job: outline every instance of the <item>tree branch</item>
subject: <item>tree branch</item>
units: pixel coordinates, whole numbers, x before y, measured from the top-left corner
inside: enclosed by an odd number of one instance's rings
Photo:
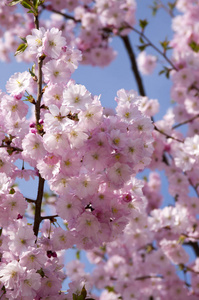
[[[37,201],[26,197],[25,200],[30,203],[34,203],[35,205],[36,202]]]
[[[42,8],[47,10],[53,12],[62,16],[66,19],[68,19],[72,20],[76,22],[80,22],[78,21],[72,16],[62,12],[58,11],[54,9],[50,6],[45,6],[44,4],[40,5],[42,6]]]
[[[147,45],[152,47],[157,52],[162,56],[163,56],[166,61],[171,65],[174,70],[178,71],[178,70],[174,64],[172,62],[167,56],[166,53],[165,53],[160,50],[147,38],[143,32],[138,30],[126,23],[125,25],[129,28],[131,29],[143,38],[147,43]]]
[[[199,117],[199,114],[198,114],[193,117],[185,121],[180,123],[173,126],[172,129],[175,129],[183,125],[191,122]]]
[[[167,134],[161,130],[156,127],[156,125],[154,125],[154,129],[163,135],[167,137],[165,138],[170,138],[181,143],[183,143],[185,142],[172,136]]]
[[[38,189],[37,198],[35,202],[35,214],[33,230],[36,237],[38,236],[40,222],[42,221],[41,213],[41,209],[43,194],[45,180],[42,178],[40,174],[39,175],[39,182]]]
[[[121,36],[121,38],[124,44],[129,56],[131,63],[131,67],[134,74],[139,91],[140,95],[142,96],[146,96],[145,89],[144,91],[144,86],[142,80],[142,79],[138,70],[136,61],[132,46],[131,44],[128,36]]]
[[[51,216],[41,216],[41,220],[48,219],[53,222],[55,221],[53,219],[60,216],[56,215],[53,215]]]
[[[196,242],[188,241],[190,242],[186,242],[182,244],[187,245],[191,247],[192,247],[193,250],[197,258],[198,256],[199,258],[199,246],[197,242]]]

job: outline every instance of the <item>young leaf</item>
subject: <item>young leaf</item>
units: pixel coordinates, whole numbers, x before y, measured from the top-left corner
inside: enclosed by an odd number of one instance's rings
[[[22,1],[21,4],[22,6],[28,9],[31,9],[32,8],[30,4],[25,1]]]
[[[84,285],[81,291],[81,295],[85,298],[82,299],[85,299],[87,295],[87,292],[85,288],[85,285]]]
[[[148,21],[145,19],[143,20],[139,20],[139,24],[142,30],[144,31],[145,27],[148,25]]]
[[[146,47],[150,46],[147,44],[143,44],[145,45],[138,46],[138,48],[140,51],[144,51],[146,48]]]
[[[22,37],[19,38],[25,43],[27,43],[27,42],[26,38]]]
[[[34,0],[33,4],[34,4],[35,9],[37,9],[40,3],[40,0]]]
[[[190,48],[195,52],[198,53],[199,51],[199,43],[198,45],[195,41],[191,41],[189,44]]]
[[[79,249],[76,253],[76,257],[79,261],[80,259],[80,251]]]
[[[23,1],[24,0],[14,0],[10,2],[9,1],[8,6],[13,6]]]
[[[164,52],[165,52],[170,49],[171,49],[173,48],[169,46],[169,40],[168,42],[167,38],[162,42],[160,42],[161,45],[164,50]]]
[[[35,63],[30,70],[29,68],[29,71],[32,77],[35,77]]]
[[[20,44],[17,49],[15,53],[15,56],[19,54],[19,53],[23,53],[27,47],[27,44]]]

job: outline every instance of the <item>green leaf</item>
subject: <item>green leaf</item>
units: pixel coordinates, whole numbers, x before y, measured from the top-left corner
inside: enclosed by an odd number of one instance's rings
[[[77,250],[76,255],[76,257],[79,261],[80,259],[80,250]]]
[[[189,46],[194,52],[198,53],[199,51],[199,43],[198,45],[195,41],[191,41],[189,44]]]
[[[75,294],[73,294],[73,300],[77,300],[77,295]]]
[[[35,14],[36,13],[32,10],[30,10],[26,13],[31,13]]]
[[[20,44],[17,49],[15,53],[15,56],[19,54],[19,53],[23,53],[27,47],[29,45],[25,44]]]
[[[35,272],[39,274],[40,274],[40,275],[43,279],[45,276],[45,274],[42,268],[40,268],[40,269]]]
[[[104,287],[109,291],[107,292],[114,292],[114,287],[110,286],[108,286]]]
[[[35,9],[37,9],[40,3],[40,0],[34,0],[33,2]]]
[[[139,25],[142,29],[143,31],[145,29],[148,24],[148,22],[145,18],[144,20],[139,20]]]
[[[149,6],[152,10],[152,15],[155,16],[159,8],[157,1],[153,1],[153,5]]]
[[[171,49],[173,48],[169,46],[169,40],[168,42],[167,38],[162,42],[160,42],[161,45],[164,50],[164,52],[165,52],[170,49]]]
[[[147,44],[143,44],[145,45],[138,46],[138,48],[140,51],[144,51],[146,48],[146,47],[150,46]]]
[[[27,42],[26,38],[22,37],[19,38],[25,43],[27,43]]]
[[[169,78],[170,76],[170,71],[173,70],[166,67],[164,67],[164,69],[159,72],[159,75],[165,74],[166,78]]]
[[[28,3],[26,1],[22,1],[21,4],[22,6],[28,9],[32,9],[32,6]]]
[[[9,194],[14,194],[15,193],[15,189],[13,188],[11,188],[9,192]]]
[[[35,63],[30,70],[29,68],[29,71],[32,77],[35,77]]]
[[[144,44],[144,41],[142,37],[141,38],[141,35],[139,39],[140,43]]]
[[[10,2],[9,1],[8,6],[13,6],[23,1],[24,0],[14,0]]]
[[[171,11],[173,11],[176,5],[176,1],[172,2],[174,3],[168,2],[168,6]]]
[[[82,299],[84,300],[85,299],[87,295],[87,291],[86,290],[85,285],[84,285],[81,291],[81,296],[85,297]]]

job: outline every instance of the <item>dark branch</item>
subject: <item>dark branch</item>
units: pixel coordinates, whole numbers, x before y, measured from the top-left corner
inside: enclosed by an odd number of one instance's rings
[[[53,219],[59,217],[58,215],[53,215],[51,216],[41,216],[41,220],[48,219],[52,222],[56,221]]]
[[[41,209],[43,194],[45,180],[42,178],[40,174],[39,175],[39,183],[37,197],[35,204],[35,216],[33,230],[36,237],[37,237],[39,231],[39,227],[42,220],[41,215]]]
[[[37,201],[26,197],[25,200],[30,203],[34,203],[35,205],[36,202]]]
[[[142,80],[142,79],[138,70],[136,61],[132,46],[131,44],[128,36],[121,36],[121,38],[124,44],[129,56],[131,63],[131,67],[134,74],[139,91],[140,95],[142,96],[146,96],[145,89],[144,91],[144,86]]]
[[[162,56],[163,56],[166,61],[171,65],[174,70],[178,71],[178,70],[174,64],[172,62],[167,56],[165,53],[160,50],[146,37],[144,33],[136,29],[128,24],[125,24],[127,27],[131,29],[143,38],[147,43],[147,45],[152,47],[157,52]]]
[[[135,280],[139,280],[152,279],[157,278],[158,280],[158,278],[162,279],[165,278],[161,275],[145,275],[147,276],[142,276],[135,278]]]
[[[197,258],[198,256],[199,258],[199,246],[197,242],[188,241],[190,242],[185,242],[184,245],[188,245],[188,246],[192,247],[193,250]]]
[[[48,6],[42,5],[42,8],[47,10],[53,12],[62,16],[66,19],[70,19],[76,22],[79,22],[72,16],[67,14],[54,9],[50,6]]]
[[[172,129],[175,129],[185,124],[189,123],[198,118],[199,118],[199,114],[197,114],[197,115],[185,121],[175,125],[175,126],[172,127]]]
[[[184,141],[178,139],[170,135],[169,135],[156,127],[156,125],[154,125],[154,129],[163,135],[167,138],[170,138],[181,143],[184,143]]]

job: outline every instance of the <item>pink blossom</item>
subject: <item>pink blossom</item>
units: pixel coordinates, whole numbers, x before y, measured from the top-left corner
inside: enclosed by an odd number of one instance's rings
[[[147,55],[144,50],[138,55],[137,60],[138,66],[141,72],[145,75],[150,75],[154,70],[156,66],[157,58],[155,56],[151,55]]]
[[[52,28],[49,30],[47,30],[44,36],[43,43],[43,50],[46,55],[53,59],[55,59],[59,58],[62,48],[66,44],[66,40],[62,35],[61,37],[62,32],[57,29],[59,28]]]

